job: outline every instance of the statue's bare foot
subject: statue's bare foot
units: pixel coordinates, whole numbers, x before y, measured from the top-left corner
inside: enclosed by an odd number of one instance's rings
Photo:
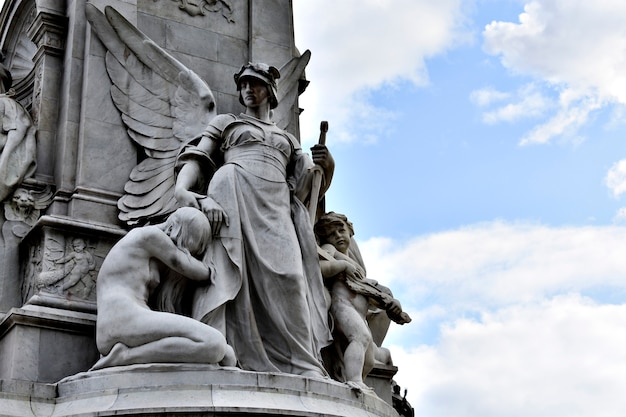
[[[90,370],[91,371],[113,366],[124,365],[123,360],[124,353],[128,350],[127,346],[121,343],[116,343],[113,347],[109,353],[105,356],[101,357],[94,365]]]
[[[373,388],[372,388],[368,386],[364,383],[359,381],[346,381],[346,384],[358,395],[364,392],[366,393],[370,393],[374,392]]]
[[[321,371],[310,370],[306,370],[308,371],[303,371],[300,375],[300,376],[308,378],[320,379],[324,380],[328,379],[328,376],[324,375]]]
[[[236,367],[237,365],[237,359],[233,349],[230,345],[226,345],[226,352],[224,358],[218,363],[222,366],[229,367]]]

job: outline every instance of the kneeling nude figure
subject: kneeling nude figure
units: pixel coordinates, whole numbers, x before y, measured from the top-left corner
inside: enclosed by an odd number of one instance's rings
[[[169,268],[193,280],[208,281],[212,279],[213,270],[199,260],[211,238],[211,227],[209,221],[199,210],[186,207],[177,210],[163,224],[146,226],[132,230],[113,247],[102,264],[97,281],[97,301],[98,309],[96,331],[97,348],[103,356],[92,368],[92,370],[113,366],[148,363],[219,363],[225,366],[236,366],[236,359],[233,350],[220,332],[212,327],[185,316],[151,310],[148,306],[148,298]]]

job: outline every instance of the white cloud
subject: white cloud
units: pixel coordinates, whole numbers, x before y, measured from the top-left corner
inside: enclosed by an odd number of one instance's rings
[[[519,17],[519,23],[503,22],[493,22],[486,26],[484,33],[485,41],[485,49],[488,53],[500,55],[504,66],[514,71],[534,75],[555,84],[563,83],[585,89],[597,89],[601,95],[613,97],[622,102],[626,102],[626,59],[626,29],[623,24],[626,13],[626,3],[620,0],[608,0],[593,3],[580,1],[558,0],[534,0],[526,4],[524,11]]]
[[[555,417],[588,416],[601,417],[623,416],[626,411],[626,397],[622,396],[626,378],[626,305],[599,305],[577,295],[566,295],[534,303],[511,306],[483,316],[478,320],[459,319],[442,328],[440,341],[434,346],[421,345],[411,349],[391,346],[392,353],[397,363],[404,364],[395,378],[401,386],[408,389],[408,398],[416,410],[416,415],[470,417],[546,416]]]
[[[613,219],[614,223],[617,224],[626,224],[626,207],[621,207],[617,212]]]
[[[307,77],[312,83],[301,99],[301,105],[305,110],[301,117],[301,130],[304,141],[311,141],[317,138],[320,120],[329,120],[331,127],[329,134],[342,140],[360,139],[358,131],[368,131],[377,136],[389,128],[384,115],[381,121],[380,113],[385,111],[372,105],[364,92],[384,85],[390,87],[398,81],[404,80],[420,86],[429,82],[424,60],[444,51],[459,40],[457,23],[462,20],[460,0],[444,0],[436,2],[425,0],[399,0],[391,1],[369,0],[349,0],[338,2],[330,0],[293,2],[297,44],[299,48],[312,50],[312,58],[307,71]],[[375,119],[379,125],[370,124]]]
[[[605,179],[605,182],[608,188],[612,191],[614,196],[617,197],[621,196],[622,194],[626,192],[626,160],[622,160],[615,163],[609,170]]]
[[[490,86],[485,88],[473,91],[470,95],[470,99],[472,102],[480,107],[485,107],[497,102],[499,102],[508,99],[511,95],[510,93],[506,92],[499,91]]]
[[[574,138],[578,141],[576,134],[579,128],[585,125],[588,121],[592,112],[600,108],[603,104],[600,98],[591,96],[578,100],[574,105],[566,104],[562,101],[560,108],[556,114],[551,117],[548,121],[535,127],[522,138],[520,142],[521,145],[536,144],[544,144],[549,142],[554,138],[559,137]]]
[[[512,302],[527,302],[564,291],[585,291],[596,288],[613,286],[626,290],[626,258],[623,254],[626,243],[626,227],[569,227],[555,228],[536,224],[491,222],[414,238],[405,242],[397,242],[387,238],[376,238],[360,243],[360,248],[366,262],[369,276],[395,288],[400,288],[405,300],[415,302],[415,309],[426,300],[435,300],[466,309],[479,309],[484,307],[505,305]]]
[[[551,101],[546,97],[531,83],[520,88],[516,93],[512,102],[505,104],[494,110],[488,111],[483,114],[483,121],[488,124],[494,124],[502,121],[511,122],[526,118],[533,118],[542,115],[546,110],[552,106]],[[513,96],[504,92],[499,95],[504,98],[505,93],[509,97]]]
[[[370,277],[377,279],[391,288],[414,319],[409,325],[391,327],[385,343],[391,350],[394,361],[400,368],[396,380],[408,393],[408,399],[416,409],[416,415],[441,416],[482,416],[569,417],[573,415],[601,417],[621,416],[626,412],[626,401],[622,394],[626,379],[626,282],[626,258],[623,254],[626,243],[626,227],[550,227],[538,224],[495,221],[419,237],[402,242],[387,238],[375,238],[359,243]]]
[[[561,102],[556,114],[523,138],[521,144],[546,143],[562,135],[573,135],[588,119],[591,112],[607,105],[626,103],[626,27],[622,24],[626,16],[626,3],[620,0],[607,0],[600,2],[591,2],[560,0],[534,0],[526,4],[518,22],[491,22],[483,31],[485,52],[501,57],[502,64],[513,72],[532,76],[539,81],[544,81],[544,89],[558,92]]]

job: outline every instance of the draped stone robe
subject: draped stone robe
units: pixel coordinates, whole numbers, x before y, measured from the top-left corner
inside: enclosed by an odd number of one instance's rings
[[[221,144],[222,162],[211,178],[214,155],[205,155],[199,148],[191,147],[179,157],[179,166],[187,159],[196,159],[206,168],[205,179],[208,183],[206,193],[222,207],[228,216],[229,226],[223,224],[207,255],[216,268],[216,282],[195,291],[192,316],[222,330],[233,348],[243,369],[309,375],[327,375],[320,361],[320,349],[332,343],[327,321],[327,308],[312,228],[305,206],[294,196],[300,187],[310,187],[308,170],[314,164],[302,151],[295,138],[275,125],[243,115],[218,115],[204,135]]]

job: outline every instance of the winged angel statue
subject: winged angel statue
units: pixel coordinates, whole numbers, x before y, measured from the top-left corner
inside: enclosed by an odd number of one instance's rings
[[[327,309],[312,225],[304,204],[308,200],[315,204],[313,189],[314,166],[323,167],[326,190],[332,176],[334,160],[323,144],[312,148],[312,159],[304,154],[296,138],[284,129],[289,123],[300,85],[300,78],[310,57],[309,51],[291,60],[279,70],[264,64],[245,64],[234,78],[245,113],[216,115],[214,97],[206,83],[149,39],[109,6],[104,14],[87,4],[86,14],[95,32],[107,48],[106,67],[112,81],[111,94],[132,139],[145,150],[146,158],[133,169],[125,188],[125,195],[119,200],[120,218],[130,225],[140,225],[174,211],[180,199],[184,205],[200,206],[214,228],[212,243],[204,254],[215,266],[215,278],[210,285],[193,288],[190,316],[223,331],[236,354],[239,365],[246,370],[280,372],[324,377],[326,373],[320,359],[321,348],[330,344],[331,337],[327,321]],[[172,294],[172,303],[156,308],[161,311],[181,311],[176,304],[181,298]],[[199,182],[209,183],[203,190],[191,190]],[[217,156],[224,160],[218,168]],[[188,147],[195,138],[200,141]]]
[[[103,13],[91,4],[86,3],[86,15],[94,31],[106,48],[106,68],[112,83],[111,94],[114,104],[120,112],[130,138],[144,150],[145,157],[132,171],[124,188],[125,194],[118,200],[119,218],[130,226],[137,226],[167,216],[179,207],[174,195],[175,178],[174,169],[177,156],[182,148],[192,140],[200,137],[213,118],[217,115],[215,99],[207,83],[140,31],[113,8],[108,5]],[[277,84],[279,102],[273,113],[273,120],[279,128],[285,129],[289,124],[293,115],[292,108],[299,93],[301,77],[310,58],[310,52],[306,51],[299,57],[292,59],[280,69],[281,76]]]

